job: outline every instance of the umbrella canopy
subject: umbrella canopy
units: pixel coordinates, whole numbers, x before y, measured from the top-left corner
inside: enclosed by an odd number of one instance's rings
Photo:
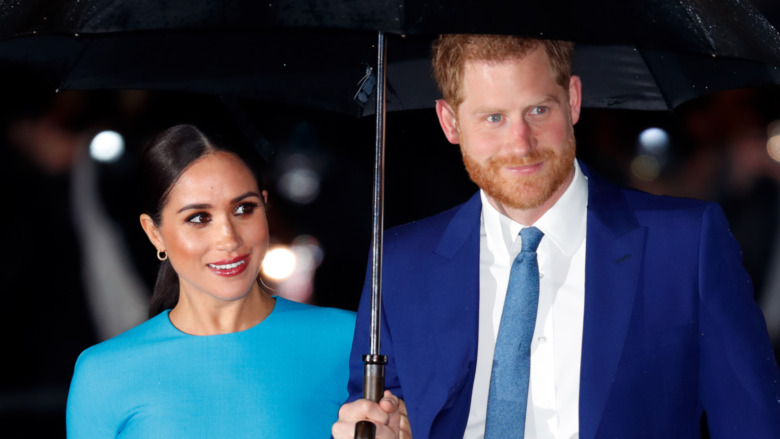
[[[575,71],[583,77],[585,107],[657,110],[674,108],[690,99],[723,90],[780,83],[780,35],[749,3],[736,0],[652,0],[636,1],[606,0],[531,2],[496,0],[427,1],[281,0],[266,3],[246,0],[186,0],[121,2],[112,0],[73,0],[54,3],[30,0],[14,2],[0,12],[0,60],[38,73],[57,89],[117,88],[183,91],[227,95],[360,114],[373,113],[373,100],[368,98],[373,81],[361,82],[376,64],[376,29],[389,33],[388,110],[430,108],[438,95],[430,74],[428,54],[432,36],[441,32],[509,33],[576,40]]]
[[[737,0],[556,0],[541,2],[494,0],[429,0],[424,2],[400,0],[377,0],[369,2],[358,0],[278,0],[267,2],[247,0],[141,0],[130,2],[111,0],[70,0],[53,3],[40,0],[16,0],[4,7],[0,16],[5,37],[29,33],[95,33],[176,29],[284,27],[324,29],[380,30],[388,34],[405,35],[428,35],[442,33],[511,33],[595,43],[629,43],[641,46],[669,47],[681,50],[757,60],[780,59],[780,48],[761,38],[771,27],[750,3]]]

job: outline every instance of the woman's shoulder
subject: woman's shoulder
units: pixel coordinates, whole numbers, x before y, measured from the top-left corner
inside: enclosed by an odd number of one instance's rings
[[[89,366],[98,367],[113,364],[116,360],[128,358],[132,350],[137,350],[154,343],[167,333],[165,329],[171,327],[166,311],[114,337],[92,346],[83,351],[78,359],[76,368]]]
[[[347,363],[352,344],[356,318],[355,312],[334,308],[323,307],[296,302],[280,297],[276,297],[276,306],[272,314],[274,320],[268,319],[269,324],[264,331],[263,344],[269,349],[285,353],[278,358],[296,357],[307,355],[318,359],[322,368],[330,367],[339,370],[348,371]]]
[[[273,312],[286,321],[297,324],[304,323],[315,326],[339,328],[347,328],[351,331],[354,327],[356,318],[356,313],[352,311],[336,308],[324,307],[297,302],[278,296],[276,296],[276,306]]]

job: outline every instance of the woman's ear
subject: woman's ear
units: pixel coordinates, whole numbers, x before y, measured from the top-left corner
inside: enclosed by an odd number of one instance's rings
[[[141,214],[139,219],[142,227],[147,236],[150,241],[158,251],[165,251],[165,246],[161,236],[154,222],[151,217],[147,214]]]

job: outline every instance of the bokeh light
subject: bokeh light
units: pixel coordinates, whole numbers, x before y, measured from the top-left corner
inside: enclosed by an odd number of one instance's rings
[[[283,170],[278,181],[278,189],[281,195],[293,202],[299,204],[309,204],[317,198],[320,192],[320,182],[321,178],[315,167],[309,158],[302,154],[293,154],[282,160],[281,166]]]
[[[321,264],[323,257],[323,251],[317,239],[310,235],[300,235],[293,240],[292,245],[292,250],[296,256],[299,263],[297,268],[300,270],[313,271]]]
[[[639,139],[640,150],[644,153],[655,155],[665,154],[669,146],[669,135],[665,130],[655,127],[644,129],[639,135],[638,141]]]
[[[780,119],[772,121],[768,126],[767,131],[768,138],[767,147],[767,151],[771,158],[777,162],[780,162]]]
[[[262,271],[267,277],[275,281],[280,281],[286,279],[292,274],[296,267],[296,257],[295,253],[285,246],[278,246],[270,249],[266,255],[262,265]]]
[[[273,290],[275,294],[297,302],[310,302],[314,289],[313,282],[316,269],[320,266],[323,258],[323,251],[317,239],[310,235],[300,235],[294,239],[290,245],[275,245],[267,254],[262,267],[265,278],[273,283]]]
[[[660,174],[661,166],[658,160],[653,155],[643,154],[634,158],[631,163],[631,173],[639,180],[648,182],[655,180]]]
[[[114,131],[102,131],[93,138],[90,144],[90,156],[95,160],[106,163],[110,163],[115,162],[121,158],[124,153],[124,139],[120,134]]]
[[[289,170],[282,175],[279,180],[279,188],[285,197],[299,204],[307,204],[313,201],[318,196],[320,187],[319,176],[313,171],[309,169],[299,168]]]
[[[668,152],[670,145],[670,135],[663,129],[655,127],[651,127],[642,131],[637,138],[638,154],[631,162],[630,167],[632,175],[638,180],[646,182],[650,182],[658,178],[663,168],[667,162]]]

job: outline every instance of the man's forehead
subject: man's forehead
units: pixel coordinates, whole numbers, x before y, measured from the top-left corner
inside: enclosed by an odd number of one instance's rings
[[[549,57],[543,45],[538,45],[536,46],[527,48],[527,50],[511,52],[500,54],[487,55],[481,54],[477,54],[474,56],[467,56],[464,60],[464,69],[479,65],[497,65],[523,61],[532,58],[542,57],[549,62]]]
[[[513,65],[517,66],[524,71],[533,71],[542,68],[546,68],[549,73],[550,79],[555,79],[555,72],[545,51],[542,48],[539,54],[529,52],[526,56],[521,57],[517,56],[498,60],[490,59],[476,59],[465,62],[461,77],[461,89],[470,81],[468,80],[477,77],[489,77],[500,71],[507,72]]]

